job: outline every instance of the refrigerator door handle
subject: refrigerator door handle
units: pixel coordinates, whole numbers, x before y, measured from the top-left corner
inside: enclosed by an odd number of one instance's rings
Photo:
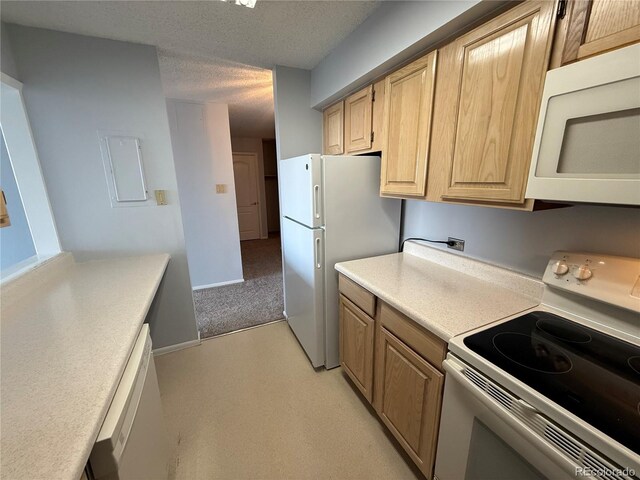
[[[313,196],[314,216],[317,220],[318,219],[320,218],[319,205],[319,200],[320,186],[318,185],[314,185],[313,190],[314,188]]]
[[[320,257],[320,239],[319,237],[315,239],[315,260],[316,268],[319,269],[321,268]]]

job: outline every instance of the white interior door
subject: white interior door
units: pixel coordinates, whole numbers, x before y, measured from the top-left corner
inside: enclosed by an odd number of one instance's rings
[[[233,153],[233,163],[238,217],[240,240],[260,239],[261,223],[259,203],[258,174],[257,155],[254,153]]]

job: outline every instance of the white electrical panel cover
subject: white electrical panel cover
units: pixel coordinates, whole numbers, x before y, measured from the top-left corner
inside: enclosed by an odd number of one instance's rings
[[[112,207],[141,206],[152,203],[148,193],[144,170],[141,138],[130,135],[99,132],[100,143],[109,194]]]

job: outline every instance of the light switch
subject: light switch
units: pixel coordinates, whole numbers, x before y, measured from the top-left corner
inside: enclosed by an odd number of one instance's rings
[[[154,191],[157,204],[158,205],[167,205],[166,198],[165,190],[156,190]]]
[[[225,184],[216,184],[216,193],[219,194],[227,193],[227,185]]]

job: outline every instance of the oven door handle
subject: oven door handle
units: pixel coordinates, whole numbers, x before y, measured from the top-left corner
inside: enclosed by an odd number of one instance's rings
[[[467,367],[450,357],[443,361],[443,366],[446,372],[457,380],[479,400],[493,412],[498,414],[502,417],[504,415],[520,424],[522,423],[518,421],[509,412],[496,401],[489,396],[463,374]],[[517,401],[531,415],[539,414],[538,410],[527,402],[518,398]]]
[[[580,466],[542,437],[473,382],[464,373],[468,367],[449,355],[442,365],[447,373],[447,382],[454,379],[502,421],[517,432],[522,437],[539,450],[546,457],[553,461],[571,477],[575,477],[576,468]],[[523,416],[532,418],[534,424],[536,420],[546,419],[539,411],[525,401],[510,395],[508,401],[505,397],[506,402],[511,401],[523,407],[520,411]],[[591,449],[585,446],[589,451]]]

